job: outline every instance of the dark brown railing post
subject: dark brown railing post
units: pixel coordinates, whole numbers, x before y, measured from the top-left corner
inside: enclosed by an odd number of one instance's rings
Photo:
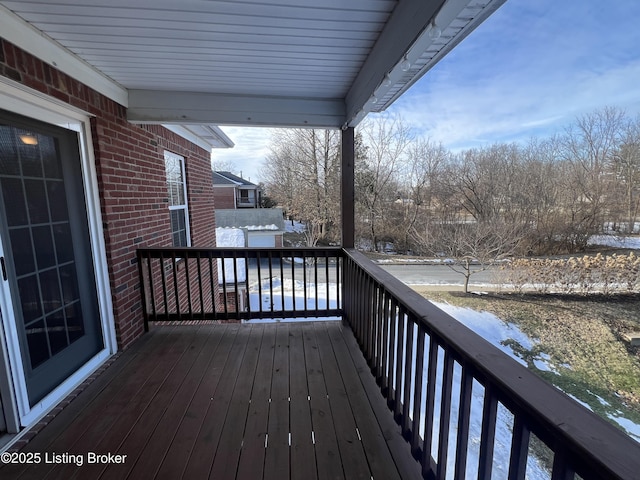
[[[341,210],[342,222],[342,246],[345,248],[353,248],[355,244],[355,171],[354,167],[355,163],[355,139],[353,127],[349,127],[342,130],[341,137],[342,144],[341,157]]]

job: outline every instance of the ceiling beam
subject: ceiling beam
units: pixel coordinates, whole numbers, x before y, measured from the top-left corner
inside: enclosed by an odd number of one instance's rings
[[[385,75],[393,69],[401,60],[404,55],[429,25],[430,20],[438,11],[446,0],[401,0],[397,5],[375,44],[346,97],[346,115],[349,121],[355,118],[383,80]]]
[[[320,99],[235,95],[172,91],[140,90],[129,90],[129,107],[127,113],[128,120],[133,123],[186,124],[206,124],[231,125],[331,128],[340,128],[346,121],[344,99]]]

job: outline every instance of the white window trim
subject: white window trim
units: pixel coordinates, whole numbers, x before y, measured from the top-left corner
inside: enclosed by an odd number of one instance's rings
[[[185,213],[185,229],[186,233],[187,247],[191,247],[191,239],[190,224],[189,209],[187,191],[187,184],[185,160],[183,156],[174,153],[165,149],[164,154],[165,162],[167,157],[171,157],[179,162],[180,166],[182,181],[184,204],[176,205],[169,205],[169,211],[178,210],[183,210]],[[172,243],[173,241],[173,230],[172,232]]]
[[[79,138],[82,173],[95,275],[104,348],[60,385],[40,401],[30,408],[29,404],[17,331],[14,323],[8,320],[9,315],[3,315],[1,320],[7,340],[5,343],[7,358],[11,371],[11,395],[7,399],[3,394],[3,406],[5,414],[24,427],[32,425],[42,418],[67,395],[87,378],[108,358],[117,351],[117,345],[106,253],[95,162],[91,132],[90,114],[4,77],[0,77],[0,106],[5,110],[77,132]],[[3,312],[12,312],[10,300],[0,294],[0,307]]]

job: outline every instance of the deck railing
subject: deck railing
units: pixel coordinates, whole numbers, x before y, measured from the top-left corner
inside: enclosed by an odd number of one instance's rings
[[[389,406],[427,479],[506,478],[512,480],[525,478],[534,469],[548,472],[547,479],[633,479],[640,471],[640,445],[497,349],[356,251],[336,248],[312,249],[255,249],[150,248],[137,251],[146,326],[147,321],[319,317],[342,316],[351,328]]]
[[[338,248],[188,248],[151,248],[139,249],[137,254],[145,329],[150,321],[222,320],[312,317],[328,318],[342,315],[340,286],[342,250]]]
[[[347,318],[387,402],[422,468],[425,478],[486,479],[494,478],[525,479],[528,468],[548,472],[551,479],[625,479],[640,478],[640,445],[623,433],[550,385],[426,300],[356,251],[348,250],[344,262],[344,311]]]

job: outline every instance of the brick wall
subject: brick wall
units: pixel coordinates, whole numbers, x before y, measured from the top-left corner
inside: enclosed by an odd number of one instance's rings
[[[235,188],[231,187],[216,186],[214,189],[214,201],[217,209],[236,209],[235,200]]]
[[[126,121],[126,108],[109,99],[4,40],[0,38],[0,74],[81,109],[95,116],[91,123],[100,198],[117,338],[120,348],[124,348],[142,334],[143,328],[135,251],[140,246],[171,246],[170,224],[163,151],[169,150],[185,157],[192,246],[215,246],[215,224],[210,157],[210,153],[158,125],[134,125]]]

